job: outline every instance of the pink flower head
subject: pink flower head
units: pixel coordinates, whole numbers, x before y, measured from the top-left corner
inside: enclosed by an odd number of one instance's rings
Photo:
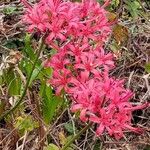
[[[80,119],[85,122],[90,121],[97,125],[97,129],[96,131],[97,135],[101,135],[106,132],[111,136],[114,136],[117,140],[124,136],[124,131],[131,131],[139,133],[141,130],[132,126],[132,111],[139,109],[143,109],[149,106],[147,103],[142,105],[135,106],[130,101],[134,94],[128,89],[124,88],[124,80],[117,79],[114,77],[110,76],[110,71],[115,67],[114,62],[113,54],[108,52],[103,48],[111,32],[111,25],[106,16],[107,12],[104,8],[109,5],[110,0],[106,0],[102,7],[96,0],[83,0],[80,2],[74,2],[62,0],[42,0],[32,6],[25,0],[21,0],[27,8],[23,17],[23,21],[28,25],[28,31],[32,33],[35,32],[39,32],[43,34],[47,33],[46,42],[50,47],[56,50],[56,54],[52,55],[45,63],[45,67],[51,67],[53,70],[53,74],[49,82],[53,87],[57,94],[61,94],[62,90],[69,96],[72,103],[71,109],[73,112],[80,111]]]

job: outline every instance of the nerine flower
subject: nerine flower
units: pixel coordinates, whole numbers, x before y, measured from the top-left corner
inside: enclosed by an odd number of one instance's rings
[[[29,32],[38,31],[42,33],[48,32],[47,43],[51,43],[52,40],[56,40],[58,39],[64,42],[66,40],[69,38],[81,39],[85,42],[88,42],[88,40],[93,40],[97,42],[104,42],[109,34],[110,32],[110,27],[108,21],[106,17],[106,12],[104,8],[99,5],[95,0],[86,1],[86,0],[81,3],[73,3],[68,1],[54,0],[42,0],[38,3],[36,4],[32,7],[28,4],[26,0],[22,0],[27,8],[25,14],[23,18],[24,23],[28,24],[28,28]]]
[[[130,101],[134,94],[128,89],[124,89],[124,80],[120,80],[109,75],[109,72],[115,67],[114,62],[113,54],[105,51],[103,47],[111,31],[111,24],[106,17],[107,13],[105,7],[109,4],[109,0],[106,0],[105,4],[102,6],[95,0],[82,0],[82,2],[73,2],[62,0],[43,0],[32,6],[25,0],[21,0],[27,8],[24,17],[23,15],[23,20],[28,26],[28,31],[32,33],[37,32],[43,34],[47,33],[46,44],[47,44],[58,52],[45,62],[45,67],[51,67],[53,70],[53,74],[49,82],[54,88],[57,94],[61,94],[62,90],[69,96],[72,103],[71,109],[73,112],[80,111],[80,119],[85,122],[90,121],[97,124],[97,135],[100,135],[106,132],[111,136],[115,136],[116,139],[120,139],[125,134],[122,132],[129,130],[136,132],[140,132],[141,130],[132,126],[131,119],[132,121],[132,112],[138,109],[142,109],[148,106],[148,104],[138,105],[140,106],[134,106]]]

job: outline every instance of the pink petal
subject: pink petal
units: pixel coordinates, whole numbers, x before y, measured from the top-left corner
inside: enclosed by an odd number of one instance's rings
[[[75,111],[79,110],[83,108],[83,105],[81,104],[74,104],[71,108],[72,113],[73,112],[77,112]]]
[[[104,131],[105,128],[103,124],[101,123],[97,129],[96,133],[97,135],[101,135]]]
[[[83,109],[80,114],[80,119],[84,122],[85,122],[89,119],[86,117],[86,111],[88,110],[84,109]]]

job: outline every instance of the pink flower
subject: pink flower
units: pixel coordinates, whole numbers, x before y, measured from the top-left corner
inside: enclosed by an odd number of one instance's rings
[[[44,6],[40,4],[36,4],[32,9],[30,8],[27,9],[25,16],[23,16],[23,22],[27,24],[29,24],[28,31],[30,32],[34,32],[32,31],[37,30],[41,32],[45,32],[47,29],[48,22],[47,21],[48,17],[45,13],[44,8]]]
[[[124,135],[123,131],[131,130],[132,131],[138,133],[142,131],[138,128],[136,128],[132,127],[131,121],[132,115],[131,111],[128,111],[124,109],[120,109],[120,110],[116,107],[114,106],[112,109],[108,110],[106,108],[104,109],[102,108],[99,112],[99,117],[97,116],[91,115],[89,120],[98,124],[97,133],[97,135],[101,135],[104,131],[106,131],[112,136],[114,135],[116,139],[119,139],[123,137]]]
[[[92,53],[88,52],[87,53],[85,52],[79,57],[81,58],[81,62],[80,62],[76,64],[75,63],[75,67],[76,69],[80,69],[85,70],[83,71],[87,74],[87,78],[90,74],[90,73],[94,73],[93,74],[97,73],[96,67],[97,69],[98,65],[98,62],[96,56],[95,57],[94,53],[90,52]]]
[[[106,69],[109,70],[114,68],[114,66],[113,55],[110,53],[105,54],[107,53],[105,53],[103,48],[102,47],[98,47],[95,49],[95,53],[98,59],[97,61],[98,61],[99,66],[103,66],[105,70]]]
[[[52,67],[53,69],[57,69],[58,71],[61,70],[65,69],[66,66],[70,63],[68,59],[66,59],[65,54],[58,53],[54,55],[50,58],[50,59],[46,61],[44,66],[47,67]]]
[[[80,111],[80,119],[85,122],[90,121],[97,125],[97,135],[101,135],[106,132],[111,136],[114,136],[117,140],[124,136],[124,132],[129,130],[137,133],[141,131],[140,129],[132,127],[132,111],[139,109],[143,109],[150,106],[148,103],[136,106],[131,103],[130,100],[133,96],[134,93],[124,87],[124,80],[117,79],[109,74],[111,70],[115,67],[114,62],[113,53],[105,53],[104,45],[108,38],[111,32],[111,23],[109,23],[106,16],[107,12],[104,8],[109,4],[110,0],[106,0],[102,7],[96,0],[82,0],[82,2],[73,2],[61,0],[43,0],[32,6],[25,0],[21,0],[27,8],[24,17],[23,15],[23,20],[28,26],[28,31],[32,33],[37,31],[41,34],[47,33],[47,35],[45,43],[49,45],[52,48],[56,50],[56,54],[54,54],[44,63],[45,67],[50,67],[54,70],[52,76],[49,82],[53,87],[57,95],[60,95],[62,91],[69,96],[71,102],[71,109],[73,112]]]
[[[53,75],[51,79],[49,81],[50,84],[53,85],[56,90],[56,94],[59,95],[63,89],[66,90],[68,86],[68,82],[70,81],[70,75],[71,77],[70,71],[69,71],[65,69],[60,71],[55,70],[53,71]]]
[[[90,46],[88,43],[86,43],[82,45],[79,44],[81,43],[70,43],[66,45],[67,52],[66,53],[70,55],[75,57],[75,62],[77,63],[81,61],[81,57],[83,53],[83,51],[88,50]]]

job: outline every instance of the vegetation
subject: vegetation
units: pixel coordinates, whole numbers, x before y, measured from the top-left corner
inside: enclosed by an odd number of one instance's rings
[[[147,0],[112,0],[110,4],[105,7],[107,11],[107,18],[110,23],[109,28],[111,28],[111,34],[102,33],[106,38],[102,44],[107,54],[112,54],[108,63],[104,65],[105,69],[111,68],[109,71],[110,76],[120,81],[125,80],[125,88],[122,90],[132,89],[126,93],[130,99],[130,103],[124,109],[123,114],[126,108],[134,110],[132,114],[132,124],[134,128],[127,128],[133,131],[138,131],[138,133],[130,132],[121,124],[121,129],[119,133],[115,134],[115,128],[112,135],[105,130],[101,133],[101,128],[97,131],[98,123],[97,111],[92,117],[85,111],[83,116],[82,111],[85,106],[72,112],[70,108],[76,101],[70,99],[76,95],[75,91],[64,88],[58,90],[58,86],[55,80],[54,72],[60,68],[55,68],[51,61],[53,57],[56,62],[57,57],[61,60],[64,56],[56,50],[58,45],[64,44],[66,39],[71,41],[68,36],[65,40],[59,35],[59,39],[54,41],[58,43],[51,43],[52,34],[47,41],[48,33],[40,26],[38,29],[42,31],[35,33],[31,26],[30,32],[26,31],[29,26],[28,20],[24,19],[24,15],[28,6],[16,0],[1,0],[0,3],[0,128],[0,149],[19,150],[27,150],[32,149],[43,150],[83,150],[116,149],[129,149],[150,150],[150,123],[149,119],[150,111],[148,107],[150,96],[150,87],[149,83],[150,73],[150,30],[149,26],[150,20],[150,2]],[[69,53],[69,60],[73,62],[70,66],[66,63],[64,66],[68,65],[67,69],[63,75],[63,77],[68,70],[72,70],[74,76],[76,68],[83,69],[80,64],[75,68],[74,62],[75,56]],[[31,4],[36,3],[36,0],[27,0]],[[90,41],[90,44],[95,46],[97,41]],[[101,6],[104,4],[104,0],[98,0]],[[105,80],[108,84],[109,77]],[[131,104],[135,104],[135,107],[131,107]],[[131,115],[129,111],[126,117]],[[139,128],[143,130],[139,134]],[[93,56],[89,54],[89,59]],[[96,65],[101,62],[96,61]],[[82,102],[82,97],[78,102]],[[91,109],[90,113],[94,113]],[[75,3],[76,0],[71,0]],[[113,63],[115,61],[115,68]],[[75,84],[77,82],[71,82]],[[105,107],[109,105],[107,103]]]

